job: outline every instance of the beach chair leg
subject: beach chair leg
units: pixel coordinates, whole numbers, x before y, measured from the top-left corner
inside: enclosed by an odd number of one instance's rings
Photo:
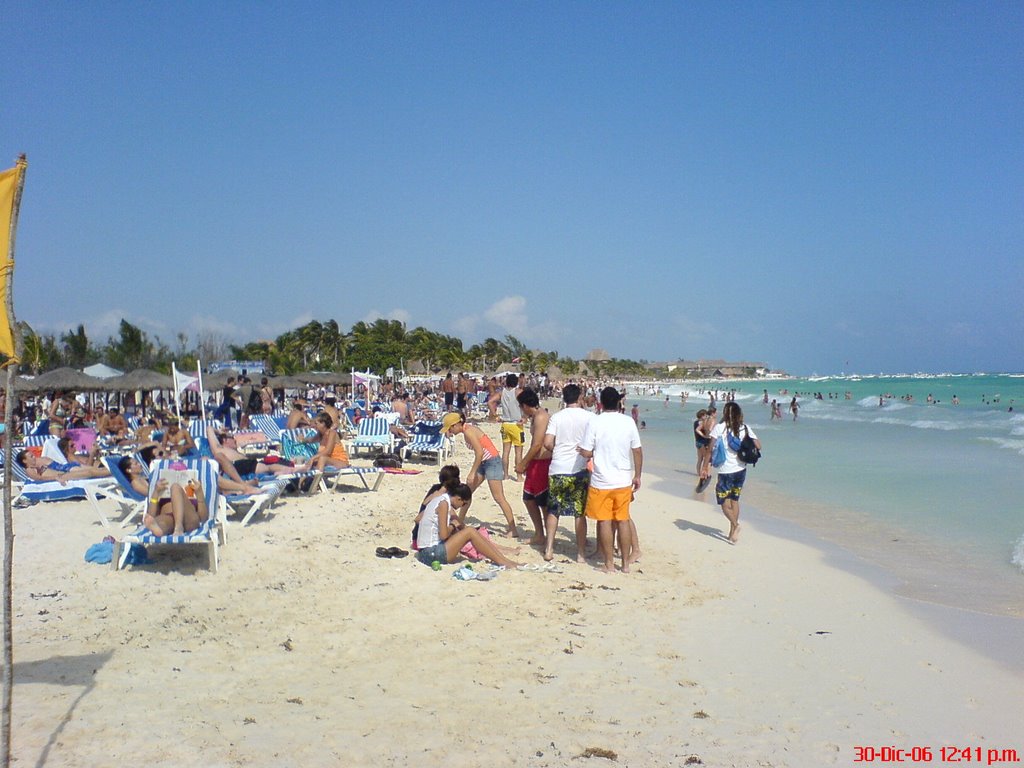
[[[116,572],[116,571],[120,570],[119,562],[120,556],[120,550],[123,545],[121,541],[115,540],[113,546],[111,564],[111,569]]]
[[[215,536],[211,536],[208,548],[208,557],[209,567],[215,575],[219,570],[219,561],[217,539]]]
[[[265,506],[269,506],[270,496],[266,494],[252,497],[252,502],[241,522],[242,527],[246,526],[257,513],[263,510]]]
[[[373,491],[377,491],[381,484],[386,473],[382,471],[377,473],[376,479],[371,490]]]
[[[108,518],[103,512],[99,504],[95,491],[87,486],[85,486],[84,491],[87,500],[94,510],[99,518],[101,523],[105,530],[109,531],[113,531],[113,526]]]

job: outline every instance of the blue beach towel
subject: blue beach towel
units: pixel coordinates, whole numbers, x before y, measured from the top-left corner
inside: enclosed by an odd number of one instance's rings
[[[113,556],[113,541],[104,541],[90,546],[85,555],[85,561],[98,564],[110,564]],[[132,544],[126,554],[125,564],[142,565],[151,563],[144,545]]]

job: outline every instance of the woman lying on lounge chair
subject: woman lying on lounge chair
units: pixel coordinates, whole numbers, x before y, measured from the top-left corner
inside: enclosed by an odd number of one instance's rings
[[[120,459],[117,466],[126,477],[135,491],[145,496],[148,492],[149,483],[141,463],[133,456],[125,456]],[[244,483],[239,483],[222,475],[218,475],[218,491],[223,494],[240,495],[255,495],[263,492],[260,488]],[[158,456],[151,449],[140,453],[145,460],[147,453],[151,462],[153,458],[163,458],[164,454],[161,449]]]
[[[73,462],[61,464],[44,457],[39,457],[26,449],[17,454],[16,461],[25,469],[28,476],[33,480],[65,482],[75,480],[106,478],[110,477],[109,471],[105,468],[86,466]]]
[[[333,420],[327,412],[321,412],[312,424],[318,435],[305,438],[300,442],[316,442],[320,443],[316,453],[305,465],[296,465],[295,471],[308,471],[313,468],[321,470],[326,466],[337,468],[346,468],[350,466],[349,458],[345,449],[334,426]]]
[[[461,549],[468,543],[472,543],[480,555],[499,565],[507,567],[517,567],[518,563],[504,556],[496,545],[474,528],[463,526],[449,514],[453,510],[458,510],[472,499],[472,491],[468,485],[453,482],[441,493],[434,495],[428,502],[419,523],[417,538],[418,551],[416,557],[423,563],[429,565],[436,561],[442,564],[452,563],[459,558]]]
[[[165,478],[157,482],[154,497],[149,498],[143,522],[146,528],[156,536],[180,535],[197,529],[209,518],[209,511],[202,488],[186,487],[179,483],[175,483],[169,487]]]

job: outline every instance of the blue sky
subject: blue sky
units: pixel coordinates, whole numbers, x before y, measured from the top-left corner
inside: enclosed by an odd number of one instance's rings
[[[1011,370],[1024,369],[1024,6],[1019,3],[332,3],[67,3],[8,3],[0,13],[6,46],[0,69],[0,161],[27,152],[29,165],[18,237],[15,312],[37,330],[59,332],[83,323],[91,337],[103,342],[123,317],[172,343],[177,331],[215,333],[233,341],[269,338],[314,318],[350,324],[383,316],[457,335],[467,344],[512,333],[532,347],[580,357],[596,346],[618,357],[655,360],[700,357],[757,360],[798,373]]]

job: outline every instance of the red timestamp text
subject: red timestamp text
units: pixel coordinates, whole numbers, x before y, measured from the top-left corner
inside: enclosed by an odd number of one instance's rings
[[[854,749],[854,763],[921,763],[960,764],[997,765],[1019,763],[1023,760],[1016,749],[1008,748],[992,748],[976,746],[956,746],[952,745],[936,747],[920,746],[909,747],[885,746],[866,746],[856,745]]]

